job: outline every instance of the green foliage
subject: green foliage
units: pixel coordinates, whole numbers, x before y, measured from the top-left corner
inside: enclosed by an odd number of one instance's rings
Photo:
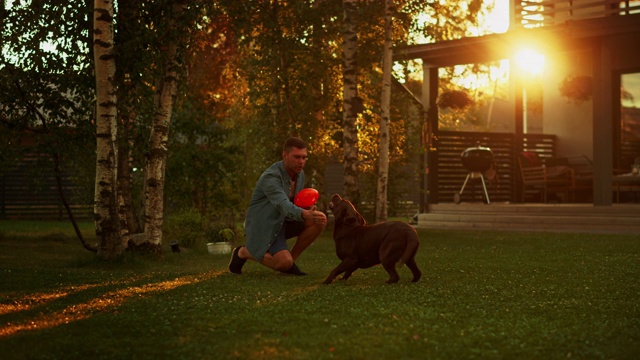
[[[163,225],[163,233],[167,243],[175,240],[179,241],[180,246],[191,249],[202,248],[209,242],[236,242],[239,238],[241,231],[237,230],[235,225],[230,225],[221,221],[203,215],[195,209],[188,209],[167,216]]]
[[[57,173],[66,180],[74,181],[73,192],[64,194],[70,204],[90,204],[92,199],[95,153],[86,149],[95,148],[91,120],[93,109],[93,82],[90,67],[91,63],[88,44],[90,10],[86,2],[73,2],[32,0],[27,2],[12,2],[12,7],[3,13],[2,26],[0,37],[3,55],[0,59],[0,106],[3,110],[0,116],[0,131],[2,139],[0,143],[0,171],[11,171],[21,164],[31,175],[25,185],[30,191],[37,192],[44,187],[50,187],[53,176]],[[19,159],[30,159],[19,165]]]
[[[46,131],[48,127],[65,126],[73,126],[90,120],[93,84],[90,67],[91,63],[88,47],[89,16],[91,12],[86,2],[48,1],[32,0],[28,2],[15,2],[2,20],[3,29],[0,34],[3,55],[0,59],[0,102],[3,112],[0,118],[2,122],[20,130],[36,127],[41,131]]]
[[[424,274],[419,283],[410,283],[407,268],[400,268],[401,283],[386,286],[386,274],[380,266],[356,271],[350,279],[325,286],[320,283],[338,263],[330,231],[326,231],[297,262],[309,276],[299,277],[281,275],[254,262],[247,262],[240,277],[226,272],[229,256],[210,255],[204,251],[167,252],[163,261],[132,257],[114,265],[90,257],[71,242],[48,241],[37,236],[13,235],[3,241],[0,305],[0,350],[14,358],[49,358],[86,359],[88,353],[97,358],[171,358],[260,359],[369,359],[373,358],[430,359],[554,359],[567,358],[596,359],[634,359],[640,355],[640,286],[636,280],[640,274],[640,244],[634,235],[609,235],[419,230],[422,243],[416,259]],[[15,229],[16,225],[0,221],[0,231],[9,226]]]
[[[208,224],[204,227],[206,238],[208,243],[225,242],[232,242],[236,241],[237,237],[236,232],[225,224],[218,222],[213,222]]]
[[[201,214],[197,210],[194,209],[167,216],[163,225],[163,230],[164,238],[171,241],[178,240],[181,247],[194,248],[206,244],[207,241],[204,229],[204,220]]]
[[[206,114],[195,108],[189,109],[186,105],[181,113],[177,115],[172,127],[173,133],[170,146],[171,150],[168,161],[166,180],[166,196],[169,210],[192,207],[198,209],[201,213],[210,215],[222,213],[233,217],[244,205],[237,189],[247,185],[235,176],[241,171],[242,159],[238,147],[229,140],[230,131],[215,122],[207,121]]]

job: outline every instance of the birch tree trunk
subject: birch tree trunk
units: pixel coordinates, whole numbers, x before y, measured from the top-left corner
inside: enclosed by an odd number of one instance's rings
[[[156,111],[152,125],[150,139],[150,149],[145,170],[145,198],[144,231],[146,242],[160,246],[162,242],[162,230],[164,206],[164,194],[166,163],[168,152],[168,143],[172,112],[177,90],[178,64],[176,59],[177,45],[175,38],[168,36],[168,41],[165,47],[166,51],[164,58],[161,76],[156,85]],[[173,6],[170,22],[182,13],[184,5],[177,1]]]
[[[93,45],[95,60],[95,71],[97,104],[96,109],[96,123],[97,153],[94,204],[94,216],[98,241],[97,256],[106,259],[112,259],[121,255],[124,248],[120,236],[120,225],[118,213],[117,188],[117,105],[116,88],[114,84],[115,69],[113,19],[114,9],[112,0],[94,0],[94,38]]]
[[[357,116],[362,104],[358,98],[357,83],[357,50],[358,46],[357,27],[357,0],[343,0],[343,9],[344,13],[343,28],[343,117],[344,177],[343,184],[345,197],[349,199],[357,205],[360,201],[359,187],[358,182],[358,133],[356,125]]]
[[[375,222],[386,221],[388,215],[387,196],[389,167],[389,156],[390,134],[389,125],[390,115],[391,82],[392,60],[392,26],[393,12],[395,8],[393,0],[385,0],[385,36],[383,58],[383,76],[381,96],[380,138],[379,143],[379,169],[378,173]]]

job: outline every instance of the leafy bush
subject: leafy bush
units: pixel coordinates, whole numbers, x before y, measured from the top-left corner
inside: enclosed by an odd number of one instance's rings
[[[209,220],[195,209],[189,209],[167,217],[164,227],[165,238],[169,241],[178,240],[181,247],[192,248],[211,242],[233,242],[241,236],[241,231],[233,226],[229,226],[221,221],[217,220]]]
[[[166,239],[170,241],[175,240],[179,241],[180,246],[188,248],[193,248],[201,244],[205,244],[207,242],[203,226],[204,220],[201,214],[193,208],[167,217],[163,230]]]

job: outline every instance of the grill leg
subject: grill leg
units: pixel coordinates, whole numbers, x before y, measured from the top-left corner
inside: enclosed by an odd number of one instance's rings
[[[480,177],[482,184],[485,196],[486,196],[487,204],[490,204],[490,201],[488,193],[484,179],[483,175],[481,174],[480,173]]]
[[[466,178],[460,191],[459,192],[454,194],[454,203],[459,204],[461,201],[461,196],[468,181],[471,176],[471,172],[470,174],[469,172]]]
[[[471,175],[471,173],[469,173],[466,178],[460,191],[459,192],[459,193],[461,196],[467,183]]]

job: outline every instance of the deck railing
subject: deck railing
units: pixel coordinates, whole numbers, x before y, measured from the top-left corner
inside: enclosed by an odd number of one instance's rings
[[[498,133],[439,131],[436,144],[437,152],[435,163],[436,168],[431,170],[438,174],[434,178],[437,182],[437,186],[433,188],[431,202],[445,203],[453,201],[454,195],[459,192],[468,172],[464,167],[461,160],[461,152],[468,148],[479,145],[491,148],[497,172],[497,179],[488,183],[488,190],[491,201],[498,202],[505,202],[514,201],[520,197],[516,192],[517,183],[516,140],[515,135],[511,133]],[[523,150],[537,152],[541,158],[556,157],[556,136],[544,134],[523,134]],[[462,195],[462,202],[482,201],[482,192],[479,181],[472,181]]]
[[[640,0],[547,0],[514,0],[511,19],[512,28],[530,28],[561,24],[566,21],[590,19],[603,17],[636,14],[640,13]]]

